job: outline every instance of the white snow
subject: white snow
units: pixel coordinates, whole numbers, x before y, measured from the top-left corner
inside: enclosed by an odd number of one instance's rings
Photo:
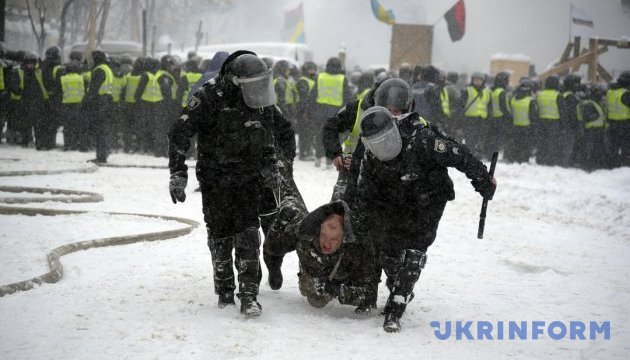
[[[560,358],[627,359],[630,355],[630,284],[627,279],[630,238],[630,168],[598,171],[588,174],[579,170],[499,163],[496,174],[500,187],[489,207],[484,240],[475,239],[481,199],[461,173],[451,170],[458,198],[448,204],[434,245],[429,249],[427,262],[402,321],[402,333],[385,334],[379,313],[388,293],[381,282],[377,312],[366,316],[355,315],[352,308],[334,303],[320,309],[310,307],[297,288],[297,255],[287,254],[283,265],[284,285],[280,291],[271,291],[266,282],[266,268],[259,298],[264,310],[259,319],[243,319],[237,307],[217,308],[204,225],[187,235],[176,239],[81,251],[61,257],[65,272],[62,281],[0,298],[0,359],[110,359],[114,358],[205,359],[259,358],[266,359],[324,358],[371,359],[461,358],[478,359],[556,359]],[[191,168],[186,203],[173,205],[168,194],[168,169],[100,167],[96,172],[0,178],[0,185],[58,188],[98,192],[105,200],[97,203],[35,203],[18,206],[172,215],[202,222],[201,197]],[[46,272],[45,253],[61,244],[105,236],[132,234],[179,227],[173,222],[129,216],[106,216],[90,213],[55,217],[0,215],[0,285]],[[551,340],[546,334],[539,340],[469,340],[437,340],[430,321],[540,321],[611,321],[611,340]],[[17,162],[0,161],[0,172],[37,168],[80,167],[94,155],[60,151],[38,152],[1,145],[0,158],[21,158]],[[312,163],[295,160],[295,177],[310,210],[328,201],[336,178],[336,171],[315,168]],[[113,154],[109,161],[114,164],[167,165],[167,160],[148,156]]]
[[[529,56],[522,54],[512,54],[496,53],[491,56],[491,60],[508,60],[512,61],[529,62],[531,60]]]

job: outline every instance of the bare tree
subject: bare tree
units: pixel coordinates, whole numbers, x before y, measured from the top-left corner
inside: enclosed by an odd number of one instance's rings
[[[65,0],[64,4],[62,8],[60,23],[59,35],[58,46],[60,47],[63,57],[63,53],[65,44],[66,18],[69,9],[74,0]]]
[[[105,33],[105,27],[108,15],[111,2],[111,0],[104,0],[104,2],[101,9],[101,17],[98,34],[97,37],[97,46],[101,44]]]
[[[31,0],[26,0],[27,9],[30,22],[33,33],[36,38],[38,48],[38,52],[40,57],[42,56],[45,44],[47,33],[44,26],[46,18],[47,10],[46,6],[45,1],[39,0],[34,0],[34,6],[38,13],[38,19],[40,30],[37,30],[31,9]]]

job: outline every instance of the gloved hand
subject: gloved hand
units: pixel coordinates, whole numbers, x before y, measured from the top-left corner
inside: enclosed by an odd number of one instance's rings
[[[261,176],[262,174],[264,186],[271,189],[275,189],[281,186],[284,180],[283,176],[280,173],[277,167],[272,168],[266,168],[261,171]]]
[[[492,200],[494,194],[497,186],[496,178],[492,178],[490,181],[486,180],[476,179],[471,181],[472,184],[476,191],[480,193],[483,198],[488,200]]]
[[[182,171],[171,174],[169,185],[169,189],[171,198],[174,204],[178,202],[184,202],[186,198],[185,190],[187,183],[187,173]]]
[[[341,289],[340,285],[338,285],[324,279],[315,278],[314,280],[317,294],[321,296],[327,295],[331,295],[335,297],[339,297]]]

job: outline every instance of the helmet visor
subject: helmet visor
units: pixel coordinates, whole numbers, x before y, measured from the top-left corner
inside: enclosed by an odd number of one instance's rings
[[[373,135],[362,137],[362,141],[367,149],[369,149],[375,157],[381,161],[388,161],[394,159],[401,152],[402,146],[402,140],[397,126],[392,122],[381,131]]]
[[[242,77],[238,79],[245,103],[249,107],[254,109],[266,107],[270,106],[276,103],[275,92],[273,86],[272,72],[271,70],[254,77],[246,78]]]

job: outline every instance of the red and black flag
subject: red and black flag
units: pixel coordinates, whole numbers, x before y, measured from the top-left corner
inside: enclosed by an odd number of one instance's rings
[[[464,0],[459,0],[456,4],[447,11],[444,16],[446,20],[448,25],[448,29],[450,37],[453,42],[459,41],[464,35],[465,31],[465,9]]]

